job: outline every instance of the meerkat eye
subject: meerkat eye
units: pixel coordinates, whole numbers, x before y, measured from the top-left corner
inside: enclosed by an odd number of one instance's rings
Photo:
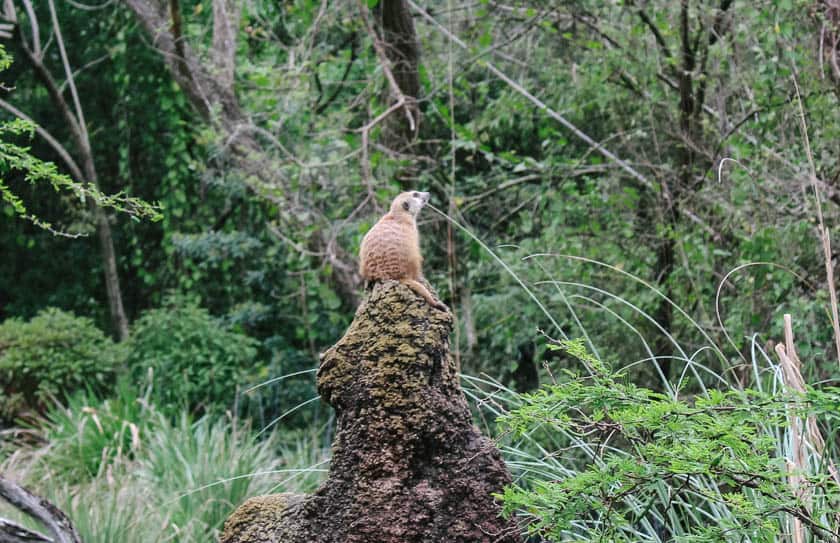
[[[417,192],[415,192],[411,195],[416,198],[420,196],[419,195]]]
[[[407,211],[409,210],[410,206],[409,202],[406,201],[405,203],[404,201],[402,207]]]

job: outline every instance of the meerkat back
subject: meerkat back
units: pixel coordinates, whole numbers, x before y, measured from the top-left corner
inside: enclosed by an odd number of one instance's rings
[[[397,280],[408,278],[417,279],[421,274],[421,260],[419,246],[419,238],[416,226],[412,221],[408,224],[389,213],[380,219],[364,237],[360,251],[361,262],[360,271],[364,279],[371,280],[384,280],[388,279]]]
[[[380,219],[364,237],[360,249],[360,272],[363,278],[368,281],[385,280],[400,280],[435,307],[444,311],[447,307],[435,299],[424,285],[418,281],[422,276],[422,262],[416,218],[420,210],[429,199],[429,192],[403,192],[393,202],[389,212]]]

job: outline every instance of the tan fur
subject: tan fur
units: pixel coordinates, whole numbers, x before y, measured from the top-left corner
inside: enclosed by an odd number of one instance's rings
[[[360,272],[363,278],[368,281],[385,280],[397,280],[406,285],[437,309],[445,310],[446,306],[435,299],[426,287],[419,281],[422,277],[422,257],[420,252],[419,237],[416,221],[417,214],[428,200],[428,192],[403,192],[395,198],[388,213],[379,220],[364,237],[360,249]]]

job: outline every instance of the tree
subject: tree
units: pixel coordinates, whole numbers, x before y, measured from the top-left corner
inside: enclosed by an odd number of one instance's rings
[[[60,156],[73,177],[79,182],[89,182],[99,192],[99,180],[84,114],[76,87],[72,68],[70,64],[53,0],[47,0],[52,30],[60,55],[60,62],[72,100],[72,106],[68,101],[57,79],[47,66],[46,54],[42,47],[38,15],[30,0],[20,0],[26,13],[29,33],[28,38],[23,26],[19,22],[16,7],[13,2],[5,2],[3,16],[5,20],[15,25],[15,33],[25,60],[34,72],[39,81],[49,95],[55,110],[63,120],[73,142],[81,167],[55,137],[42,128],[37,130]],[[125,340],[128,336],[128,318],[125,311],[116,260],[116,253],[109,218],[102,207],[93,199],[88,199],[90,209],[94,213],[112,326],[119,340]],[[19,117],[28,118],[15,107],[4,101],[0,101],[0,107]]]

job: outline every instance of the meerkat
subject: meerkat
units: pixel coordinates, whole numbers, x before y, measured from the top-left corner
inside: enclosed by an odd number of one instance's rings
[[[398,280],[410,288],[424,299],[433,307],[440,310],[446,310],[446,306],[434,298],[427,288],[419,281],[422,277],[422,259],[419,243],[419,234],[416,221],[417,216],[422,208],[429,201],[429,192],[402,192],[395,198],[388,213],[383,216],[363,238],[360,249],[360,274],[366,281],[387,280]]]

